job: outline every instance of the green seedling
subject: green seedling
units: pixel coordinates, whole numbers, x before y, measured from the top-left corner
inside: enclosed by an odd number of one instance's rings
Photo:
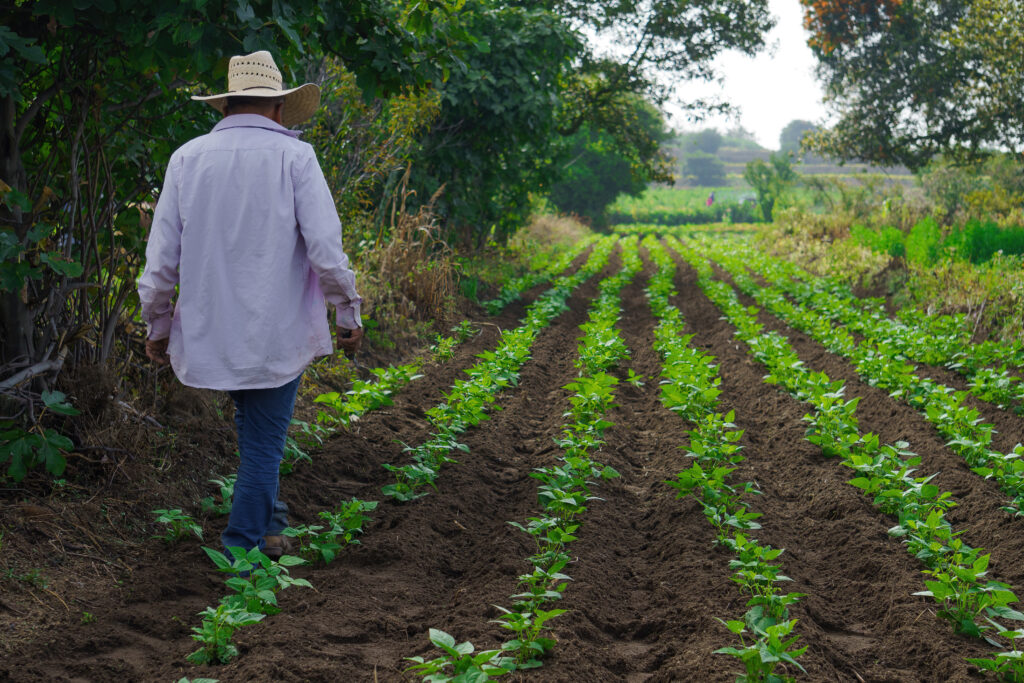
[[[726,647],[715,650],[714,654],[726,654],[737,658],[744,664],[745,674],[737,677],[737,683],[790,683],[795,680],[792,676],[775,674],[775,670],[779,664],[788,664],[806,672],[796,659],[804,653],[807,648],[789,649],[799,639],[799,635],[788,638],[797,620],[792,620],[769,626],[763,632],[755,631],[749,643],[743,634],[747,632],[747,624],[736,620],[724,621],[719,619],[733,634],[739,636],[741,643],[740,647]]]
[[[168,525],[163,535],[154,535],[153,538],[161,538],[168,543],[178,542],[190,533],[202,540],[202,527],[180,509],[156,509],[151,512],[156,516],[155,523]]]
[[[503,644],[502,651],[514,655],[517,670],[536,668],[542,665],[541,658],[551,650],[556,643],[555,639],[541,636],[545,623],[551,619],[565,613],[564,609],[546,610],[537,610],[525,612],[515,612],[496,606],[504,614],[494,621],[515,634],[515,638]]]
[[[239,628],[257,623],[265,618],[265,614],[250,612],[236,605],[222,603],[215,608],[208,607],[199,615],[203,617],[201,626],[192,628],[194,640],[202,644],[201,648],[185,658],[193,664],[203,664],[226,663],[238,655],[238,648],[230,642],[234,634]]]
[[[626,381],[635,388],[639,388],[645,385],[644,379],[645,381],[646,377],[642,375],[637,375],[631,367],[630,369],[628,369]]]
[[[934,578],[925,582],[928,589],[913,594],[933,598],[940,608],[938,612],[939,616],[950,621],[954,629],[958,633],[980,638],[983,632],[991,627],[987,624],[979,624],[978,619],[982,614],[1024,622],[1024,614],[1009,607],[1011,603],[1017,602],[1017,598],[1006,584],[995,581],[982,582],[987,573],[989,554],[977,557],[971,565],[948,565],[945,570],[928,570],[924,572]]]
[[[431,683],[482,683],[496,677],[509,673],[514,665],[508,658],[502,658],[500,650],[487,650],[474,654],[474,646],[468,641],[458,644],[452,636],[440,630],[431,628],[429,632],[430,642],[444,653],[441,657],[428,661],[419,656],[405,658],[415,664],[405,670],[424,676],[424,681]]]
[[[472,322],[468,319],[464,319],[458,324],[450,329],[460,344],[474,337],[480,333],[480,328],[474,326]]]
[[[313,588],[306,579],[296,579],[289,576],[288,568],[307,563],[302,558],[288,555],[283,556],[277,561],[273,561],[255,547],[248,551],[235,547],[227,548],[234,558],[231,562],[222,552],[205,547],[203,549],[216,566],[218,571],[229,575],[225,583],[235,593],[224,598],[221,603],[246,612],[269,615],[279,612],[276,595],[282,589],[294,586]]]
[[[200,507],[204,513],[221,516],[230,514],[232,505],[234,486],[237,479],[237,475],[228,475],[222,478],[210,479],[209,481],[218,487],[221,500],[221,502],[217,504],[212,496],[201,499]]]
[[[5,580],[23,583],[32,588],[45,589],[49,586],[48,581],[42,573],[40,569],[31,569],[24,573],[20,574],[7,567],[2,574]]]
[[[307,559],[318,559],[326,563],[332,562],[340,549],[347,545],[360,543],[354,536],[361,533],[363,525],[371,518],[361,513],[374,510],[378,504],[374,501],[353,500],[342,504],[337,511],[321,511],[318,516],[327,523],[327,527],[318,525],[293,527],[286,528],[282,533],[300,542],[300,554]]]
[[[299,463],[312,463],[312,459],[309,455],[299,444],[293,436],[287,435],[282,458],[279,465],[279,470],[281,474],[290,474]]]
[[[1024,637],[1024,629],[1007,630],[996,622],[988,620],[1001,637],[1009,639],[1011,643],[1010,649],[994,653],[988,658],[968,658],[967,661],[973,664],[983,671],[991,672],[997,675],[998,680],[1010,682],[1024,680],[1024,654],[1017,645],[1018,641]]]

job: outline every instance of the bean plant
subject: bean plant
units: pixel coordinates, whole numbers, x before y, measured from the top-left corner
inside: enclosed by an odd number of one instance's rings
[[[876,504],[897,516],[898,522],[889,533],[903,540],[908,550],[926,565],[926,590],[917,594],[936,601],[941,616],[949,620],[957,632],[978,637],[987,631],[1010,632],[993,619],[1021,620],[1024,616],[1010,606],[1017,599],[1006,585],[987,578],[988,557],[981,549],[968,547],[958,536],[944,514],[954,503],[949,495],[930,483],[932,476],[912,476],[919,460],[907,450],[908,444],[882,445],[876,435],[855,433],[852,413],[848,419],[850,437],[839,454],[845,464],[861,473],[851,483],[874,497]],[[698,271],[698,284],[738,329],[738,335],[748,346],[752,354],[769,368],[768,381],[779,383],[796,397],[813,405],[816,411],[809,416],[812,424],[827,423],[835,417],[827,414],[828,408],[835,405],[836,386],[822,373],[813,373],[804,368],[786,339],[774,333],[763,333],[754,319],[757,310],[741,305],[733,288],[714,279],[711,267],[693,248],[673,239],[668,242]],[[957,421],[963,425],[978,424],[968,410]],[[914,390],[907,393],[916,400],[928,393]],[[845,332],[837,329],[834,337],[848,340]],[[831,348],[843,348],[844,344],[825,343]],[[881,356],[892,351],[883,349],[875,354]],[[950,394],[936,389],[931,395]],[[953,406],[963,399],[953,396]]]
[[[155,523],[167,525],[164,532],[153,537],[160,538],[169,543],[176,543],[191,533],[202,541],[202,527],[189,515],[185,513],[180,509],[154,509],[151,514],[156,515]]]

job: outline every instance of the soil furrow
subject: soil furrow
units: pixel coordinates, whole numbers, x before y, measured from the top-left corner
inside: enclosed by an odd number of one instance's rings
[[[987,653],[987,645],[953,634],[950,626],[936,617],[929,600],[911,594],[924,588],[920,564],[886,533],[894,522],[874,509],[860,491],[845,482],[853,476],[837,460],[825,458],[817,447],[804,440],[805,423],[801,419],[811,408],[788,396],[782,390],[762,382],[766,369],[747,355],[746,347],[733,336],[734,328],[721,318],[721,313],[696,285],[696,273],[679,259],[683,282],[678,304],[696,335],[693,341],[719,358],[723,409],[735,409],[737,424],[743,429],[746,460],[734,476],[758,482],[763,494],[751,505],[762,514],[763,529],[755,535],[761,541],[787,550],[781,557],[785,574],[794,580],[788,590],[808,594],[791,611],[808,652],[801,660],[814,680],[941,681],[970,679],[969,667],[963,658]]]
[[[801,359],[809,369],[824,371],[832,380],[844,380],[847,398],[862,397],[856,412],[861,432],[875,432],[884,443],[908,442],[912,451],[921,457],[920,475],[937,474],[932,482],[945,491],[951,492],[957,505],[946,515],[969,545],[985,548],[991,554],[990,577],[1010,583],[1020,597],[1024,591],[1024,536],[1021,532],[1022,519],[1014,519],[1001,510],[1007,499],[995,481],[986,479],[974,473],[963,459],[949,449],[934,427],[915,409],[891,397],[884,391],[863,382],[852,364],[773,315],[761,309],[758,319],[766,328],[786,336]],[[745,305],[757,305],[754,301],[736,290]],[[717,270],[716,277],[733,284],[727,274]]]
[[[242,657],[226,666],[200,670],[186,663],[184,656],[194,649],[188,630],[199,622],[195,614],[224,595],[224,588],[198,544],[185,543],[170,551],[156,544],[148,545],[133,579],[113,605],[96,609],[94,623],[51,629],[20,658],[5,661],[0,673],[18,681],[105,680],[113,678],[163,681],[183,675],[216,677],[222,680],[372,680],[375,662],[386,662],[391,680],[399,679],[400,657],[422,651],[427,627],[436,625],[452,600],[454,583],[466,570],[464,563],[478,557],[476,543],[459,542],[459,525],[485,535],[496,499],[530,502],[524,488],[533,484],[523,471],[515,475],[520,489],[483,478],[488,463],[471,453],[460,464],[447,466],[439,479],[440,492],[406,505],[382,502],[368,527],[363,546],[346,550],[332,565],[322,569],[296,568],[292,574],[308,577],[318,590],[292,589],[281,594],[282,612],[235,635]],[[292,508],[292,523],[315,523],[317,512],[351,497],[380,501],[380,487],[391,478],[380,463],[403,461],[402,442],[414,443],[429,431],[421,412],[439,401],[443,390],[462,374],[461,363],[452,363],[409,385],[390,408],[367,415],[352,431],[332,437],[313,461],[282,481],[282,493]],[[524,365],[521,386],[504,391],[497,404],[504,407],[526,392],[529,400],[544,393],[540,386],[524,386],[531,376],[547,382],[557,364],[571,368],[571,359],[558,356],[574,339],[600,275],[583,284],[569,300],[570,308],[537,337],[532,359]],[[142,637],[141,623],[159,630],[162,648],[151,647]],[[514,327],[526,304],[513,304],[498,320]],[[465,367],[475,362],[470,352],[488,347],[486,333],[466,346]],[[477,433],[495,423],[493,419],[466,433],[465,440],[473,448]],[[67,658],[52,656],[55,642],[73,653]],[[616,272],[616,257],[603,274]],[[512,439],[498,439],[495,444],[512,444]],[[217,528],[208,540],[216,544]]]

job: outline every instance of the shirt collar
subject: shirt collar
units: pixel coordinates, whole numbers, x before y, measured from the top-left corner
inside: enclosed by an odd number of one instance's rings
[[[242,114],[236,114],[225,117],[214,126],[212,133],[231,128],[262,128],[283,134],[297,139],[303,132],[285,128],[267,117],[258,114],[244,113]]]

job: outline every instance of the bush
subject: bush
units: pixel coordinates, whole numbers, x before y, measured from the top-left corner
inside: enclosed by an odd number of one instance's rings
[[[934,218],[928,217],[914,225],[906,239],[906,256],[907,260],[918,265],[926,266],[935,264],[939,260],[943,238],[939,224]]]
[[[998,251],[1008,256],[1024,254],[1024,227],[1000,228],[996,222],[991,220],[985,221],[974,219],[969,221],[961,228],[954,230],[943,244],[954,258],[976,264],[988,262]]]
[[[701,151],[687,155],[684,159],[684,172],[688,179],[692,177],[696,185],[703,187],[714,187],[724,184],[726,179],[725,166],[716,156]]]
[[[854,225],[851,229],[851,235],[858,243],[880,253],[884,253],[894,258],[906,256],[905,234],[897,228],[890,226],[886,226],[876,230],[860,225]]]

